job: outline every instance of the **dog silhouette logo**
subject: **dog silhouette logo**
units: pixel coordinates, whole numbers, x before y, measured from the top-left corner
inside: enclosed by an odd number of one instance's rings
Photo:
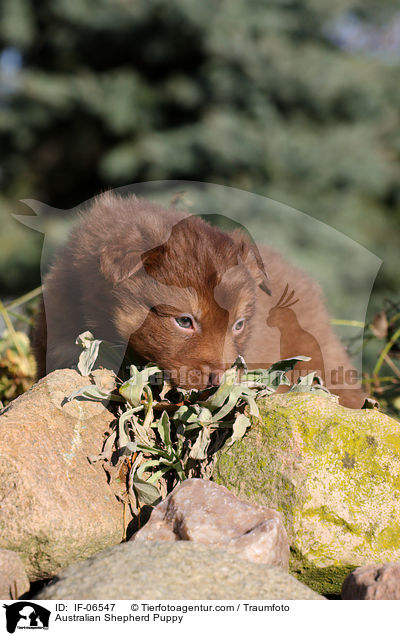
[[[320,378],[325,382],[325,371],[323,354],[319,342],[312,334],[302,327],[296,314],[292,307],[298,303],[299,299],[295,297],[295,290],[290,291],[287,283],[284,290],[276,304],[270,310],[266,320],[267,326],[279,328],[280,334],[280,359],[286,359],[296,355],[304,355],[312,357],[309,362],[301,362],[296,367],[296,372],[308,373],[315,371]],[[297,311],[301,317],[302,310]]]
[[[49,621],[51,612],[47,609],[35,603],[29,602],[31,601],[25,602],[20,601],[9,605],[3,605],[6,612],[6,626],[7,632],[13,634],[16,629],[48,629]]]

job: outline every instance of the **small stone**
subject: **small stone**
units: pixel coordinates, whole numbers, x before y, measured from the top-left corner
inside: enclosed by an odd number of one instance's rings
[[[373,564],[357,568],[345,580],[342,587],[342,599],[349,600],[400,600],[400,563],[388,563],[386,564]]]
[[[10,550],[0,549],[0,599],[5,600],[13,600],[17,599],[28,591],[30,587],[29,581],[22,560],[18,554]]]
[[[167,498],[155,507],[147,524],[130,539],[135,542],[152,541],[190,541],[220,547],[250,561],[287,568],[289,557],[288,540],[280,513],[268,508],[247,503],[240,500],[226,488],[210,481],[199,479],[190,479],[179,484]]]

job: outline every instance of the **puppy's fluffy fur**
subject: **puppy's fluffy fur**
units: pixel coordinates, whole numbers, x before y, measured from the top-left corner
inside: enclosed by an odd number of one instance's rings
[[[359,407],[363,397],[357,384],[348,388],[338,385],[341,371],[351,371],[351,364],[341,344],[332,331],[317,285],[269,248],[258,249],[244,236],[237,232],[229,234],[211,226],[201,219],[173,209],[167,209],[132,196],[123,198],[108,192],[96,198],[60,252],[44,283],[44,298],[34,335],[34,345],[40,378],[53,369],[74,365],[77,357],[76,336],[88,329],[98,338],[129,346],[139,362],[153,361],[170,373],[173,383],[185,387],[202,388],[217,381],[222,371],[230,365],[240,352],[251,368],[268,366],[279,359],[301,354],[315,357],[309,365],[303,364],[302,371],[314,370],[316,364],[328,387],[339,394],[343,404]],[[279,301],[286,287],[286,300]]]

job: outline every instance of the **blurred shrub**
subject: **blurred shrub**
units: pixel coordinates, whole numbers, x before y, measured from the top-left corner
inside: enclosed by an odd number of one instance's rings
[[[0,197],[0,288],[5,294],[14,295],[19,291],[33,288],[39,284],[40,280],[39,266],[41,242],[39,234],[25,227],[12,218],[11,214],[17,211],[11,203]]]
[[[377,313],[367,327],[366,332],[365,343],[375,356],[375,361],[372,371],[364,374],[365,388],[369,395],[376,397],[383,409],[398,417],[400,413],[400,367],[399,363],[400,357],[400,302],[394,303],[388,300],[381,311]]]
[[[398,62],[340,51],[326,36],[327,30],[344,11],[357,9],[370,24],[389,19],[397,7],[393,1],[337,0],[329,3],[316,0],[287,1],[239,0],[134,0],[73,0],[3,0],[0,7],[0,50],[22,54],[22,65],[0,63],[0,142],[1,182],[7,197],[34,197],[57,207],[72,207],[106,187],[157,179],[189,179],[225,183],[261,193],[314,215],[343,231],[386,260],[378,282],[379,292],[375,305],[398,287],[398,229],[400,217],[399,155],[400,149]],[[23,230],[15,233],[15,245],[8,245],[0,285],[25,284],[28,264],[37,258],[36,248],[25,249]]]
[[[13,330],[9,331],[5,330],[0,336],[0,409],[2,404],[5,406],[12,400],[26,391],[33,385],[36,371],[36,364],[30,348],[30,342],[28,336],[23,332]]]

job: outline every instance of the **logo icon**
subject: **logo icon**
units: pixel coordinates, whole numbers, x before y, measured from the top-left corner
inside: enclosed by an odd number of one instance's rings
[[[51,612],[47,609],[35,603],[29,601],[25,602],[21,601],[8,605],[3,605],[6,611],[6,628],[9,633],[13,634],[17,628],[20,629],[48,629],[49,621]]]

